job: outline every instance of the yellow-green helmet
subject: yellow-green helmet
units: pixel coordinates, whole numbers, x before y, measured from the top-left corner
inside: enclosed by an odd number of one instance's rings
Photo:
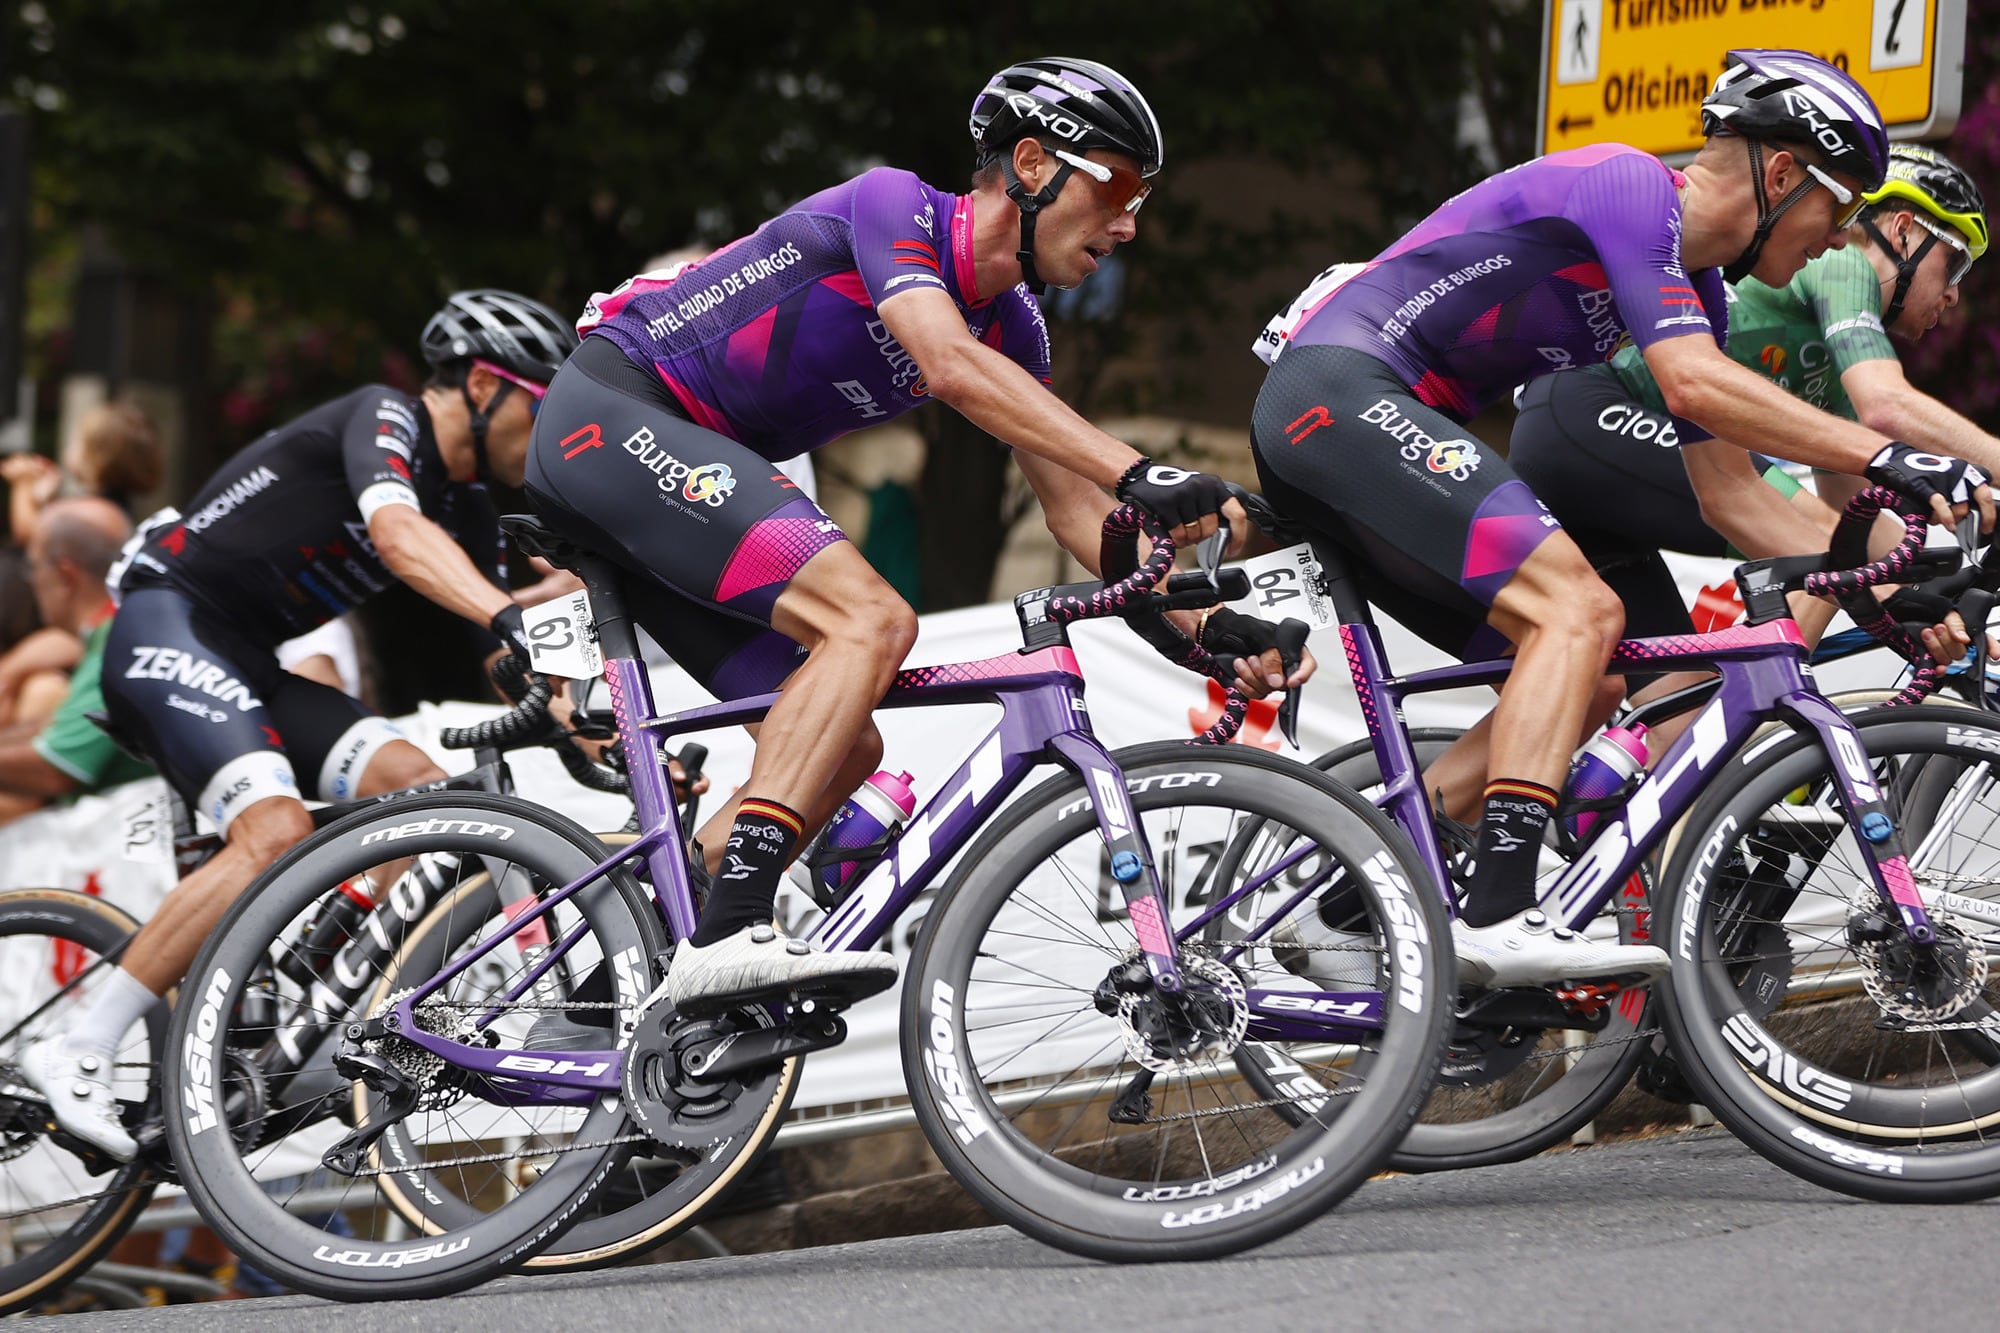
[[[1936,150],[1914,144],[1897,144],[1891,148],[1887,175],[1881,187],[1864,195],[1870,205],[1893,207],[1906,201],[1960,233],[1966,239],[1972,259],[1980,258],[1988,247],[1990,236],[1982,194],[1968,173]]]

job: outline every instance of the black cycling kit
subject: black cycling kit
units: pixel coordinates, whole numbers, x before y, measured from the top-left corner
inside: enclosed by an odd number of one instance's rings
[[[175,786],[224,831],[237,812],[270,795],[351,799],[372,755],[401,733],[355,699],[279,668],[274,648],[354,607],[396,582],[368,536],[368,520],[385,505],[409,504],[452,533],[487,577],[504,587],[504,562],[495,512],[482,487],[449,480],[422,402],[395,389],[371,385],[316,408],[244,448],[210,479],[182,515],[165,515],[147,524],[114,581],[121,595],[104,659],[103,687],[108,711],[118,727],[146,748]]]

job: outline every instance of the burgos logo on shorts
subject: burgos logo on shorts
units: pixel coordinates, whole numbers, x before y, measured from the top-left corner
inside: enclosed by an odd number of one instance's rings
[[[1482,460],[1476,443],[1467,439],[1439,440],[1423,431],[1419,423],[1399,413],[1392,400],[1382,399],[1361,413],[1359,419],[1372,424],[1401,443],[1400,455],[1405,461],[1413,463],[1422,460],[1429,471],[1435,474],[1447,474],[1457,481],[1465,481],[1477,470]]]
[[[670,495],[677,491],[687,501],[720,508],[737,484],[729,465],[719,463],[688,465],[655,444],[656,437],[650,428],[641,427],[621,443],[625,451],[658,476],[660,489]]]

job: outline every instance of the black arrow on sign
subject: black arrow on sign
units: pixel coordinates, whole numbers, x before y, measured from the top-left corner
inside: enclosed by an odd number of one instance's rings
[[[1572,118],[1566,111],[1559,119],[1557,128],[1561,134],[1567,135],[1573,127],[1579,129],[1594,126],[1594,116],[1581,116]]]
[[[1893,55],[1899,51],[1900,41],[1896,34],[1907,0],[1896,0],[1892,12],[1884,47],[1885,53]]]

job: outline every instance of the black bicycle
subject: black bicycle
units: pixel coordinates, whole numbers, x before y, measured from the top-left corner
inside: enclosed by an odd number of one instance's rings
[[[44,1034],[60,1031],[88,1004],[96,982],[118,963],[140,923],[110,902],[66,889],[31,888],[0,893],[0,970],[25,982],[0,1003],[0,1304],[0,1315],[41,1305],[87,1272],[132,1226],[158,1186],[179,1179],[167,1146],[159,1084],[171,1012],[162,1004],[131,1030],[115,1061],[114,1087],[141,1151],[131,1163],[118,1163],[57,1127],[46,1101],[18,1075],[19,1053]],[[301,1016],[302,1025],[326,1025],[347,1006],[375,1004],[380,987],[413,967],[426,976],[506,905],[475,876],[446,882],[435,865],[391,863],[382,885],[347,881],[327,895],[291,947],[250,983],[242,1007],[252,1009],[278,991],[276,969],[322,998],[316,1011]],[[438,783],[314,811],[316,826],[417,795],[445,791],[512,792],[507,753],[533,747],[551,747],[578,782],[598,790],[624,793],[623,774],[592,763],[550,715],[551,685],[506,659],[495,679],[517,701],[512,711],[471,728],[446,729],[444,746],[475,751],[473,769]],[[289,1077],[296,1111],[289,1126],[298,1146],[285,1158],[307,1203],[318,1164],[312,1139],[338,1137],[355,1116],[348,1084],[334,1076],[330,1059],[309,1063]],[[600,1264],[658,1240],[636,1224],[629,1235],[587,1247],[559,1246],[533,1261],[545,1271]],[[220,849],[220,837],[197,833],[185,802],[170,794],[176,870],[182,876]],[[391,1204],[418,1199],[402,1210],[410,1228],[425,1226],[424,1194],[436,1199],[439,1184],[417,1177],[384,1194]],[[647,1193],[642,1162],[610,1197],[615,1202]],[[689,745],[678,757],[690,783],[699,776],[706,749]],[[257,1074],[254,1058],[247,1051],[230,1057],[245,1077]],[[603,730],[587,716],[576,725],[585,738]],[[225,1109],[233,1116],[252,1115],[254,1108],[240,1103]]]

